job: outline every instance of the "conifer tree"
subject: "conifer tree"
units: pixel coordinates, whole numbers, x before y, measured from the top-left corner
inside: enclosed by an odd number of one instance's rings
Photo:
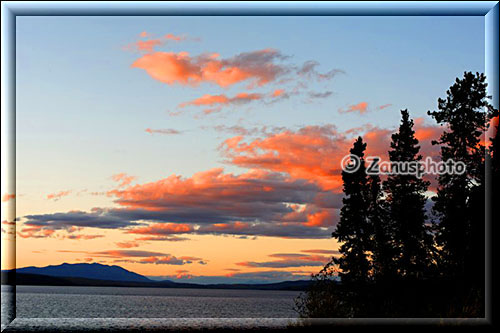
[[[368,181],[368,219],[372,230],[371,240],[372,264],[373,276],[376,281],[390,281],[394,279],[396,272],[394,261],[396,255],[394,245],[394,228],[392,222],[388,217],[387,210],[382,196],[382,192],[379,175],[370,175]]]
[[[441,248],[441,261],[444,268],[444,275],[455,278],[464,279],[467,271],[469,275],[478,270],[476,263],[484,261],[484,174],[485,148],[481,140],[487,128],[489,118],[485,110],[491,109],[486,91],[487,86],[485,74],[465,72],[462,79],[457,78],[455,83],[448,89],[446,99],[438,99],[438,111],[427,111],[439,124],[447,127],[438,141],[432,143],[441,145],[441,157],[444,162],[450,159],[463,162],[466,166],[466,172],[462,174],[445,174],[438,177],[439,186],[433,210],[438,219],[436,239]],[[484,266],[478,269],[484,271]]]
[[[384,183],[384,189],[389,212],[389,218],[394,227],[394,233],[395,247],[397,251],[396,262],[400,277],[418,279],[423,277],[429,269],[430,259],[430,248],[432,240],[425,225],[426,219],[425,204],[427,200],[425,194],[430,183],[412,174],[395,173],[390,175]],[[414,122],[409,117],[408,110],[401,110],[402,118],[398,132],[392,135],[391,149],[389,153],[390,162],[411,162],[415,164],[423,158],[419,153],[420,148],[413,129]]]
[[[339,275],[343,284],[347,284],[352,283],[357,284],[367,282],[369,278],[370,264],[368,256],[368,252],[370,247],[370,232],[367,217],[368,206],[366,198],[368,190],[367,183],[366,168],[364,158],[364,152],[367,146],[359,136],[350,150],[351,154],[357,156],[360,162],[359,168],[354,172],[350,172],[342,171],[343,187],[345,196],[340,215],[340,220],[335,231],[332,234],[338,241],[343,243],[339,250],[342,255],[333,261],[342,269]]]

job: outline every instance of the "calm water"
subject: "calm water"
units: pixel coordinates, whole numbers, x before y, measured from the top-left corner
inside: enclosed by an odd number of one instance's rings
[[[149,288],[97,287],[20,286],[16,287],[16,318],[23,318],[297,318],[297,313],[293,310],[294,300],[300,292],[288,291],[229,290]]]

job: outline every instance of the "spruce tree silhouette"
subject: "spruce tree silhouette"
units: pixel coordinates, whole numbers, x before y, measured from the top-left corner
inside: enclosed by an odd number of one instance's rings
[[[357,138],[349,152],[358,157],[360,164],[358,169],[354,172],[350,172],[342,171],[343,187],[345,196],[340,214],[340,220],[335,231],[332,234],[338,241],[343,243],[339,250],[341,257],[334,259],[334,263],[338,265],[342,271],[338,273],[343,284],[347,284],[352,283],[357,284],[367,282],[369,278],[370,264],[367,253],[370,249],[370,237],[369,224],[367,219],[368,205],[366,198],[368,193],[367,178],[364,157],[364,153],[366,146],[361,137]]]
[[[445,174],[438,177],[439,186],[435,200],[433,211],[437,217],[437,243],[442,248],[441,255],[441,271],[444,276],[457,281],[476,281],[484,284],[482,272],[484,272],[484,216],[484,175],[485,147],[481,139],[487,129],[489,115],[484,112],[485,108],[491,110],[486,91],[487,86],[485,74],[465,72],[462,79],[457,78],[455,83],[448,89],[446,99],[438,99],[438,111],[427,111],[438,123],[446,128],[439,140],[432,143],[441,145],[441,157],[443,161],[451,159],[465,163],[466,171],[463,175],[453,174]]]
[[[399,276],[408,279],[422,279],[430,269],[430,252],[432,244],[432,239],[425,225],[426,219],[425,205],[426,201],[425,193],[430,183],[412,174],[404,174],[399,173],[389,175],[387,179],[383,184],[391,222],[394,227],[394,238],[397,251],[396,260]],[[401,110],[402,118],[398,132],[392,135],[391,149],[389,153],[390,162],[418,162],[423,158],[419,153],[420,148],[413,129],[414,122],[409,117],[408,110]]]
[[[359,136],[350,152],[360,158],[360,168],[354,173],[342,172],[345,196],[337,229],[331,234],[341,243],[339,259],[334,258],[314,277],[310,290],[297,299],[297,311],[303,317],[485,317],[484,277],[485,251],[485,194],[492,194],[490,204],[498,202],[500,172],[498,126],[487,150],[484,143],[491,138],[484,138],[490,119],[499,115],[488,102],[485,74],[465,72],[447,92],[447,99],[438,99],[438,111],[427,111],[445,130],[439,139],[432,144],[441,145],[441,159],[465,162],[466,170],[464,174],[445,174],[438,176],[438,188],[433,209],[436,237],[432,238],[426,226],[425,196],[429,183],[413,175],[390,175],[380,189],[380,177],[366,175],[364,156],[366,145]],[[398,132],[393,134],[389,155],[391,161],[418,161],[422,158],[419,154],[420,148],[407,110],[401,110],[402,118]],[[491,222],[498,220],[498,213],[491,207]],[[485,178],[486,166],[491,169],[491,178]],[[333,277],[337,271],[341,284]]]
[[[372,232],[370,245],[372,254],[371,258],[372,262],[372,271],[373,279],[378,282],[382,281],[387,282],[393,281],[397,275],[397,271],[394,260],[396,256],[395,237],[394,225],[389,218],[388,212],[383,195],[380,182],[380,177],[377,175],[370,175],[368,181],[368,186],[369,190],[367,199],[368,201],[368,218],[370,225],[370,229]]]

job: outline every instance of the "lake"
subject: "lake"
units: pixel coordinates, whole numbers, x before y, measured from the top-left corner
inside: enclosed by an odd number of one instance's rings
[[[186,328],[215,330],[224,329],[285,329],[297,321],[298,314],[293,310],[294,300],[300,293],[295,291],[230,290],[224,289],[127,288],[121,287],[31,286],[16,286],[16,317],[14,321],[6,320],[10,307],[6,306],[10,295],[9,287],[2,285],[2,329],[6,328],[5,332],[82,332],[106,330],[111,331],[157,332],[182,330]]]
[[[23,318],[298,318],[297,313],[293,310],[294,300],[301,292],[291,291],[233,290],[221,289],[188,289],[166,288],[136,288],[114,287],[48,286],[16,286],[16,318]]]

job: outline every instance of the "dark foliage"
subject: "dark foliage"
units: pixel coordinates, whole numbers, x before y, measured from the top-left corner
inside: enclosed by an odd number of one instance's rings
[[[427,217],[425,211],[426,198],[425,193],[430,183],[412,174],[392,174],[384,183],[385,201],[389,212],[387,220],[393,228],[394,247],[397,253],[395,258],[399,277],[414,279],[422,278],[428,274],[431,265],[432,239],[425,224]],[[391,149],[389,153],[390,162],[418,162],[423,158],[419,153],[420,148],[413,129],[414,122],[409,117],[408,110],[401,110],[402,120],[398,132],[392,135]]]
[[[367,219],[368,209],[368,204],[366,198],[368,191],[368,182],[365,169],[364,153],[366,145],[360,136],[354,143],[350,153],[358,157],[360,162],[359,168],[354,172],[342,171],[342,177],[344,185],[343,189],[346,196],[343,200],[343,206],[340,213],[340,221],[337,226],[336,231],[331,235],[343,243],[340,248],[341,257],[334,259],[335,264],[339,265],[341,271],[339,274],[344,282],[349,283],[357,283],[366,282],[369,278],[370,265],[367,252],[370,250],[370,226]]]
[[[485,148],[481,141],[481,137],[487,129],[489,117],[484,108],[491,109],[486,91],[487,84],[484,74],[465,72],[463,79],[456,79],[455,84],[448,89],[446,99],[438,99],[438,111],[428,112],[438,124],[447,126],[439,140],[432,143],[441,145],[441,157],[443,161],[450,159],[466,163],[466,172],[462,175],[442,175],[438,177],[439,186],[433,209],[437,217],[437,234],[436,238],[438,245],[442,247],[441,256],[442,273],[447,276],[462,279],[471,279],[470,272],[478,273],[484,271],[484,202]]]
[[[491,191],[493,203],[497,202],[500,174],[498,155],[498,129],[494,133],[490,146],[486,147],[484,134],[492,117],[498,117],[498,113],[488,102],[486,78],[483,74],[466,72],[462,79],[457,79],[447,92],[446,99],[438,99],[438,111],[428,112],[444,130],[439,140],[433,143],[441,146],[441,159],[466,163],[465,174],[444,174],[437,178],[439,184],[431,217],[425,212],[426,194],[429,183],[413,175],[390,175],[381,188],[379,176],[367,176],[363,158],[366,145],[359,137],[350,152],[361,157],[362,164],[357,173],[342,173],[345,196],[340,222],[332,236],[344,244],[340,248],[341,257],[332,259],[321,272],[313,276],[313,282],[307,293],[301,295],[296,301],[296,309],[302,318],[398,317],[436,318],[485,317],[485,194]],[[415,162],[421,160],[419,143],[414,134],[413,125],[407,110],[403,110],[399,131],[393,135],[389,155],[391,162]],[[499,218],[492,208],[489,212],[491,222]]]

